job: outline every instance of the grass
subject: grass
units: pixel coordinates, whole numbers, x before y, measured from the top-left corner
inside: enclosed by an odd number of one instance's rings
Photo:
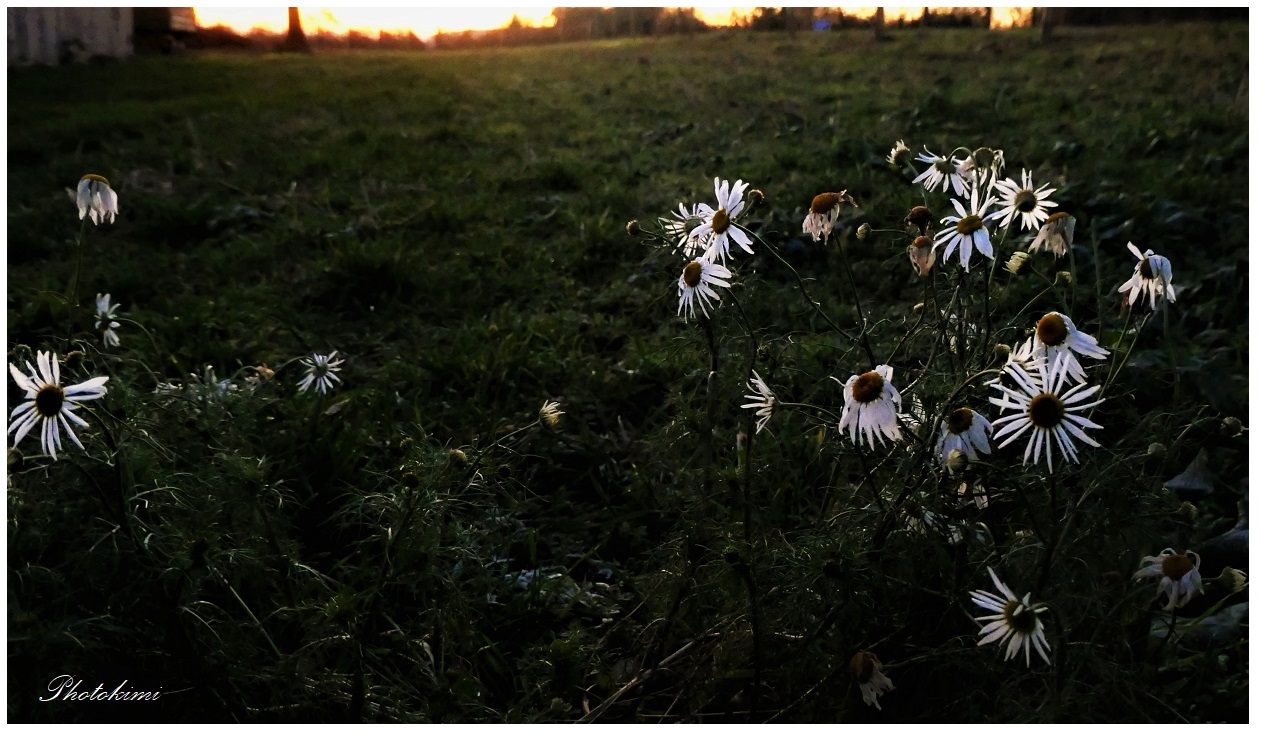
[[[1245,24],[1066,29],[1045,46],[1025,32],[909,31],[877,45],[866,32],[786,35],[720,31],[689,37],[433,54],[211,55],[9,73],[9,361],[33,349],[64,349],[68,322],[85,357],[76,375],[111,375],[101,423],[80,432],[89,450],[49,463],[27,437],[9,462],[10,713],[15,720],[492,721],[1101,721],[1246,720],[1247,639],[1199,652],[1148,638],[1150,587],[1127,582],[1140,557],[1168,545],[1197,548],[1216,565],[1205,543],[1231,526],[1247,465],[1246,436],[1222,436],[1221,417],[1247,418],[1247,125]],[[785,398],[839,412],[841,382],[867,361],[800,300],[792,274],[763,254],[747,260],[736,292],[761,347],[754,355],[730,308],[714,323],[720,370],[711,383],[706,333],[676,317],[677,262],[626,234],[626,220],[664,216],[680,202],[710,201],[714,176],[749,181],[766,195],[750,221],[794,265],[831,318],[849,331],[857,318],[838,253],[803,239],[799,224],[816,192],[846,188],[862,206],[841,225],[893,229],[922,196],[882,159],[896,139],[935,150],[992,145],[1054,185],[1060,208],[1078,217],[1076,287],[1042,297],[1111,348],[1125,326],[1113,294],[1134,268],[1127,241],[1169,257],[1181,292],[1168,320],[1143,329],[1104,410],[1105,448],[1057,487],[1007,456],[968,475],[999,491],[983,519],[995,538],[964,551],[932,536],[893,530],[862,481],[869,467],[836,437],[834,419],[791,414],[754,439],[751,474],[733,449],[749,359]],[[1005,558],[1008,584],[1030,591],[1049,549],[1033,535],[1062,521],[1056,495],[1093,495],[1039,593],[1056,607],[1052,669],[1026,669],[977,644],[967,590],[990,586],[983,568]],[[912,322],[925,290],[907,265],[903,235],[845,238],[878,354],[887,354]],[[66,308],[78,229],[63,191],[87,171],[106,175],[120,195],[121,217],[86,233],[78,309]],[[123,710],[37,702],[48,679],[64,673],[169,693],[163,703]],[[229,401],[193,391],[165,401],[153,389],[207,367],[238,380],[265,362],[278,377]],[[846,671],[851,654],[873,647],[897,685],[878,712],[863,705]],[[323,399],[294,394],[302,356],[336,349],[345,357],[344,386]],[[1161,487],[1204,448],[1211,453],[1216,491],[1185,506]],[[102,292],[122,303],[124,348],[101,354],[84,295]],[[927,364],[929,341],[916,337],[892,364],[907,381]],[[934,479],[906,457],[876,471],[881,481]],[[1005,306],[1030,301],[1044,285],[1001,278]],[[546,398],[567,412],[558,429],[528,428]],[[945,497],[926,490],[915,503],[944,512]],[[1003,482],[1039,487],[1031,507]]]

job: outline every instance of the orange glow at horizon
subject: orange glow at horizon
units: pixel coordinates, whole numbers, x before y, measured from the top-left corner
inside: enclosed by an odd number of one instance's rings
[[[556,23],[550,6],[519,8],[492,7],[394,8],[341,7],[337,8],[299,8],[302,26],[307,33],[329,32],[342,37],[353,30],[374,37],[382,31],[394,34],[414,33],[420,39],[427,40],[439,32],[484,31],[506,27],[514,16],[526,27],[550,27]],[[284,33],[288,26],[287,8],[258,7],[246,8],[201,7],[193,9],[199,27],[225,26],[238,33],[246,34],[255,29],[273,33]],[[751,15],[756,7],[694,7],[694,12],[699,19],[712,26],[729,26]],[[1032,8],[994,7],[991,28],[1003,28],[1028,24]],[[885,23],[919,20],[924,6],[909,7],[885,7]],[[876,7],[839,7],[847,16],[863,19],[875,15]]]

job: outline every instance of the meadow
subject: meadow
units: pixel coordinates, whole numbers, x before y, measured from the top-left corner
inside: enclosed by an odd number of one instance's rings
[[[905,30],[880,43],[863,31],[787,35],[723,30],[687,36],[474,51],[292,55],[211,54],[9,72],[7,350],[19,371],[45,350],[61,356],[62,385],[108,375],[108,394],[79,411],[89,420],[51,461],[33,433],[8,452],[9,719],[13,721],[802,722],[1236,722],[1247,720],[1246,580],[1247,552],[1231,529],[1247,517],[1248,33],[1245,23],[1061,29],[1044,45],[1029,31]],[[1088,365],[1105,389],[1079,463],[1021,465],[1022,441],[951,469],[931,457],[939,414],[956,395],[997,418],[978,373],[1002,362],[1047,311],[1063,312],[1112,353]],[[1027,168],[1077,224],[1071,257],[1036,254],[1018,275],[1005,265],[1028,236],[995,237],[996,260],[964,274],[955,258],[921,278],[907,259],[911,207],[953,215],[947,196],[911,182],[925,164],[885,160],[898,139],[914,152],[1001,148],[1010,178]],[[678,316],[682,258],[652,237],[682,202],[714,202],[714,178],[751,184],[741,226],[758,236],[709,319]],[[989,567],[1017,593],[1048,604],[1049,663],[978,642],[974,589],[993,591]],[[904,440],[870,448],[837,431],[847,378],[886,363],[904,394]],[[1205,590],[1172,613],[1135,571],[1163,548],[1194,552]],[[1145,315],[1116,292],[1137,268],[1127,242],[1169,258],[1178,298]],[[152,702],[39,701],[60,674],[164,695]],[[107,178],[120,203],[114,223],[80,225],[71,191],[88,172]],[[801,231],[815,195],[845,190],[851,198],[826,245]],[[304,358],[335,351],[343,361],[332,389],[299,391]],[[870,649],[896,687],[867,706],[855,680]],[[762,430],[744,405],[754,369],[782,402]],[[118,304],[115,347],[93,327],[94,294]],[[10,376],[10,411],[24,393]]]

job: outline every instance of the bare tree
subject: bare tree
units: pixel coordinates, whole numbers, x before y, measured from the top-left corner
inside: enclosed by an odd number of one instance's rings
[[[288,30],[286,38],[279,48],[283,52],[291,52],[310,53],[310,48],[301,25],[298,7],[288,7]]]
[[[877,7],[874,15],[872,19],[872,25],[874,32],[875,41],[880,41],[884,39],[885,35],[885,16],[884,7]]]

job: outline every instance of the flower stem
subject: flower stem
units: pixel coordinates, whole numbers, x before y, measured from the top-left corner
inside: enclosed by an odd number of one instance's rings
[[[81,226],[76,241],[77,261],[75,271],[71,281],[68,308],[69,312],[67,316],[67,350],[71,349],[71,343],[73,339],[74,317],[78,306],[77,291],[82,265],[82,245],[87,223],[87,218],[81,218]]]

